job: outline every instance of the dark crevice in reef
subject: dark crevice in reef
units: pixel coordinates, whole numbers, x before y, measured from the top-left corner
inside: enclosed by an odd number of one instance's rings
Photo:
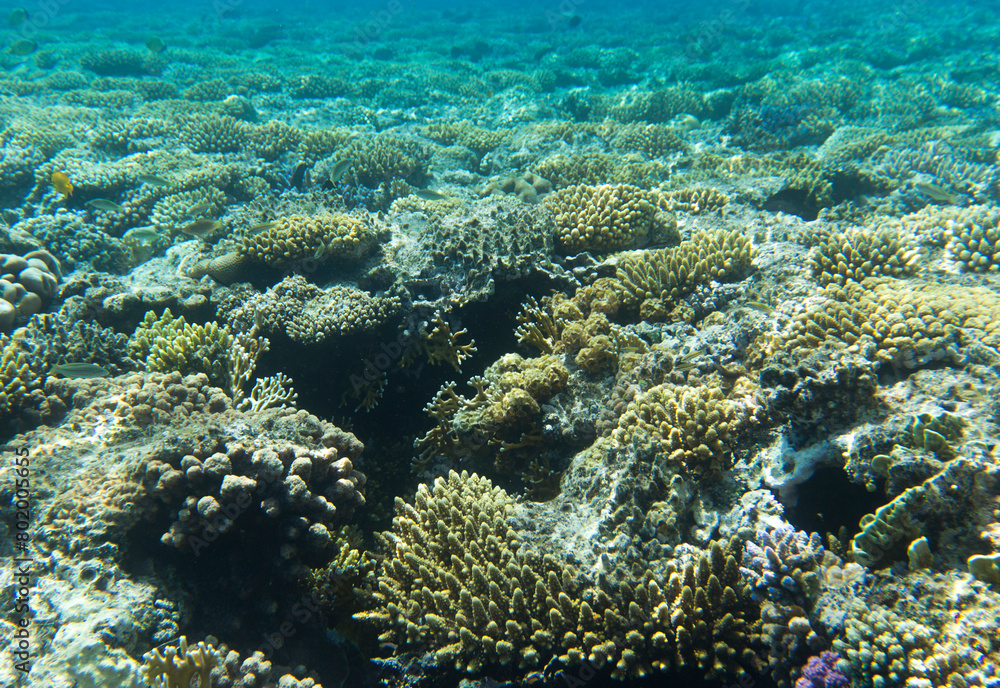
[[[800,217],[807,221],[813,221],[818,217],[819,209],[808,191],[801,189],[785,189],[770,196],[763,204],[763,209],[772,212],[783,212]]]
[[[843,527],[852,536],[859,531],[859,521],[865,515],[873,512],[886,501],[881,491],[870,492],[862,485],[851,481],[847,473],[842,468],[824,467],[818,469],[807,481],[798,487],[798,499],[795,506],[786,508],[785,517],[792,526],[803,531],[837,535]]]

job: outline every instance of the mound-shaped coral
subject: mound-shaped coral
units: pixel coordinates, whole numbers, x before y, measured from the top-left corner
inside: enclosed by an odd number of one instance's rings
[[[606,253],[626,248],[634,248],[664,240],[677,223],[672,217],[660,211],[643,190],[635,186],[616,184],[612,185],[590,186],[586,185],[572,186],[554,193],[546,199],[546,204],[554,214],[557,234],[556,239],[558,248],[564,253],[571,254],[587,251]]]
[[[33,315],[46,307],[54,297],[58,283],[62,279],[58,260],[47,251],[39,250],[27,253],[23,257],[10,254],[0,254],[0,332],[10,331],[16,323],[24,323]]]
[[[833,233],[813,251],[810,262],[814,275],[822,285],[834,283],[842,286],[849,280],[860,282],[869,277],[898,277],[915,273],[919,267],[920,254],[916,247],[893,230],[885,228],[873,231],[861,229]]]
[[[369,255],[377,244],[376,234],[369,220],[363,216],[340,213],[323,213],[309,216],[299,214],[278,218],[265,231],[245,235],[239,245],[240,252],[251,259],[274,266],[285,266],[300,260],[329,258],[353,261],[358,261]]]

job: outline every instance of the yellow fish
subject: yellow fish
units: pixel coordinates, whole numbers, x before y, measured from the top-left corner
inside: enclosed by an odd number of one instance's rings
[[[60,171],[52,173],[50,180],[52,185],[56,191],[60,193],[65,197],[71,197],[74,189],[74,187],[69,178],[66,174]]]

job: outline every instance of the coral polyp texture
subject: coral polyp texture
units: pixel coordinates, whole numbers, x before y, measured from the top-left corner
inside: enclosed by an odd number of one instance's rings
[[[712,679],[739,677],[757,668],[759,660],[751,648],[753,617],[747,617],[749,588],[744,584],[730,544],[714,542],[707,551],[683,564],[670,562],[659,577],[649,570],[609,591],[588,581],[569,564],[552,555],[526,554],[507,521],[516,505],[508,494],[477,475],[451,473],[447,479],[439,478],[432,487],[419,486],[413,506],[397,498],[393,530],[381,536],[392,557],[383,562],[379,575],[378,610],[355,615],[384,629],[379,639],[397,644],[399,653],[416,652],[432,665],[451,665],[471,674],[495,664],[523,670],[546,665],[554,659],[571,667],[587,661],[599,669],[608,666],[612,676],[622,680],[676,667],[696,668]],[[708,652],[693,649],[711,638]]]
[[[346,261],[359,261],[371,253],[376,244],[376,235],[367,218],[345,214],[318,214],[313,216],[295,215],[280,218],[264,231],[245,236],[240,245],[240,253],[254,260],[273,266],[284,266],[307,259],[338,259]]]
[[[561,251],[568,254],[590,251],[601,254],[656,242],[660,236],[668,233],[674,221],[672,217],[661,212],[641,188],[620,184],[592,186],[584,185],[572,186],[554,193],[546,201],[554,215],[557,231],[556,244]]]

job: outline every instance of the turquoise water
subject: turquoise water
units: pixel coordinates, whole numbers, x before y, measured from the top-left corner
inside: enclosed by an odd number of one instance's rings
[[[628,2],[454,3],[396,0],[350,3],[229,0],[155,4],[54,0],[4,8],[0,34],[0,526],[1,686],[441,687],[705,685],[852,688],[1000,687],[1000,468],[997,461],[1000,373],[997,3]]]

